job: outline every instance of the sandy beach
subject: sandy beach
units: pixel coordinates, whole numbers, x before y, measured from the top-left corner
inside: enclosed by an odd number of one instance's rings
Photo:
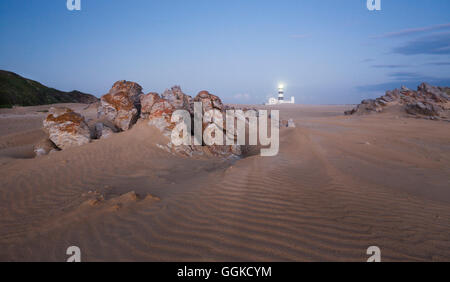
[[[224,160],[199,156],[190,158],[170,154],[156,146],[165,140],[159,131],[143,122],[139,122],[131,129],[104,140],[96,140],[88,144],[34,158],[33,145],[46,136],[41,126],[50,106],[19,107],[0,110],[0,261],[66,261],[66,248],[74,245],[80,247],[84,261],[367,261],[366,249],[370,246],[380,246],[383,261],[450,261],[450,123],[412,118],[396,111],[364,116],[346,116],[342,113],[354,106],[319,106],[283,105],[271,108],[280,110],[280,118],[295,120],[296,128],[280,129],[280,152],[276,157],[247,156],[238,160]],[[88,118],[96,116],[96,110],[83,104],[64,104]]]

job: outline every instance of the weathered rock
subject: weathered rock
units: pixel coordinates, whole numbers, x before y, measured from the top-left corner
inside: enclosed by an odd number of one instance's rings
[[[432,86],[426,83],[422,83],[418,88],[418,94],[420,94],[426,98],[429,98],[438,103],[444,103],[450,100],[446,93],[445,89],[437,87]]]
[[[84,117],[68,108],[51,108],[49,111],[50,113],[44,121],[44,128],[48,131],[50,140],[59,148],[63,150],[72,147],[86,144],[90,142],[90,133],[89,128],[84,119]]]
[[[142,92],[142,87],[138,84],[134,82],[123,80],[119,81],[117,81],[112,87],[109,93],[120,92],[122,91],[125,92],[135,105],[135,106],[139,108],[140,102],[140,97],[143,93]]]
[[[406,112],[413,115],[435,116],[438,117],[439,115],[442,110],[443,109],[438,106],[434,104],[425,102],[418,102],[406,105]]]
[[[52,152],[57,151],[59,150],[55,144],[50,140],[46,138],[45,138],[35,145],[33,149],[34,149],[35,156],[37,157],[41,156],[46,155]]]
[[[160,99],[155,103],[152,108],[148,117],[149,121],[148,124],[156,127],[165,135],[170,137],[172,130],[175,126],[175,124],[171,122],[171,118],[173,113],[175,109],[168,101],[164,99]]]
[[[203,112],[206,112],[213,109],[216,109],[222,112],[225,109],[221,100],[218,96],[211,94],[207,91],[202,91],[198,93],[198,95],[194,98],[194,102],[202,102]]]
[[[150,93],[143,95],[140,97],[141,107],[141,118],[147,119],[150,114],[152,109],[152,108],[155,103],[161,99],[158,93],[150,92]]]
[[[101,97],[101,104],[98,110],[99,117],[105,118],[116,126],[119,130],[128,130],[137,121],[141,105],[142,87],[137,83],[126,81],[118,81],[113,86],[109,92]]]
[[[188,111],[192,114],[193,114],[193,110],[192,97],[183,93],[180,87],[181,86],[173,86],[170,90],[166,90],[162,95],[162,98],[166,100],[176,109],[183,109]]]
[[[382,112],[384,109],[393,105],[398,105],[402,106],[406,113],[419,117],[431,119],[446,119],[450,118],[450,110],[449,106],[450,102],[449,96],[450,90],[448,87],[436,87],[425,83],[420,84],[415,92],[403,86],[401,89],[396,89],[391,91],[387,91],[385,95],[374,100],[370,99],[364,100],[352,110],[344,112],[346,115],[359,114],[365,114],[375,112]]]

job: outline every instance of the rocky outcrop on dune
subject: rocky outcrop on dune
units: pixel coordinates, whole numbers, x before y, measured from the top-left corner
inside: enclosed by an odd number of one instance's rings
[[[141,108],[141,103],[142,87],[136,83],[123,80],[115,83],[109,92],[101,97],[101,104],[98,109],[98,116],[107,120],[116,126],[120,130],[124,131],[130,129],[133,124],[137,121]]]
[[[166,146],[158,145],[163,149],[175,154],[190,156],[197,154],[208,154],[221,157],[240,156],[246,151],[246,146],[236,145],[216,145],[206,146],[205,140],[199,144],[195,142],[193,134],[194,108],[194,102],[202,102],[202,114],[208,117],[208,111],[215,110],[214,115],[202,120],[202,132],[211,130],[211,137],[217,132],[222,132],[224,137],[228,134],[222,123],[217,122],[217,119],[225,122],[226,108],[219,97],[203,90],[194,98],[184,93],[179,86],[175,86],[165,91],[161,96],[153,91],[147,94],[142,94],[142,87],[137,83],[123,80],[115,83],[107,94],[103,95],[97,108],[97,120],[89,119],[89,126],[82,115],[67,108],[52,108],[50,113],[44,121],[44,126],[49,133],[49,142],[55,145],[55,149],[63,150],[74,146],[78,146],[88,143],[93,139],[104,139],[112,136],[115,132],[128,130],[140,119],[146,121],[148,125],[156,127],[168,139]],[[191,119],[191,131],[187,133],[191,141],[191,145],[174,145],[171,141],[172,130],[177,126],[177,122],[172,121],[172,115],[177,110],[186,110]],[[51,146],[42,146],[36,149],[36,154],[44,155],[51,151]],[[232,135],[232,139],[236,140],[236,136]]]
[[[223,122],[225,119],[225,108],[221,100],[218,96],[211,94],[207,91],[202,91],[194,98],[182,92],[180,86],[173,86],[170,90],[166,90],[160,97],[157,93],[151,93],[141,96],[141,102],[142,106],[141,117],[148,120],[148,124],[154,126],[160,130],[165,136],[170,137],[173,129],[176,125],[171,119],[174,111],[179,110],[186,110],[191,116],[191,120],[194,121],[194,102],[202,102],[202,113],[204,114],[211,110],[217,110],[222,117]],[[190,132],[191,145],[180,145],[176,146],[169,142],[166,146],[160,145],[162,149],[178,154],[190,156],[194,154],[209,154],[226,157],[234,155],[239,156],[243,154],[243,147],[239,145],[232,145],[194,146],[194,137]],[[226,131],[223,127],[223,124],[217,124],[213,118],[211,122],[202,122],[202,129],[206,131],[211,124],[216,124],[223,133],[226,137]]]
[[[50,113],[44,121],[43,123],[45,128],[49,135],[49,139],[60,149],[66,149],[71,147],[83,145],[89,143],[91,140],[91,135],[89,128],[84,119],[84,117],[68,108],[60,107],[62,108],[50,108]]]
[[[426,83],[422,83],[418,87],[417,91],[411,90],[405,87],[386,92],[384,96],[374,99],[368,99],[364,100],[355,108],[344,113],[347,115],[360,114],[367,114],[375,112],[382,112],[393,106],[400,106],[406,113],[419,118],[433,119],[450,120],[450,87],[438,87],[432,86]]]
[[[200,91],[197,96],[192,100],[195,102],[201,102],[202,104],[203,113],[205,113],[212,110],[217,112],[222,117],[222,121],[226,121],[226,116],[225,118],[227,108],[223,104],[219,97],[206,91]],[[208,147],[209,151],[214,155],[221,156],[225,156],[232,155],[241,156],[247,149],[247,147],[243,145],[213,145]],[[210,122],[202,121],[202,127],[203,131],[210,135],[214,128],[218,128],[223,132],[223,136],[227,136],[231,139],[236,140],[237,136],[235,135],[230,136],[227,132],[225,128],[223,128],[224,124],[217,123],[213,117],[209,117]]]

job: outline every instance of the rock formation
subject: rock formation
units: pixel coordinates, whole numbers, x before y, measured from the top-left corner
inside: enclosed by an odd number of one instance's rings
[[[141,118],[146,119],[150,114],[153,106],[160,98],[158,93],[150,92],[150,93],[143,95],[142,94],[140,98],[141,106]]]
[[[170,136],[171,133],[176,123],[172,123],[171,120],[172,115],[175,109],[167,100],[160,98],[153,105],[151,109],[148,117],[150,125],[153,125],[159,129],[165,136]]]
[[[202,102],[202,115],[215,109],[225,123],[226,108],[219,97],[203,90],[194,98],[183,93],[179,85],[165,91],[162,95],[153,92],[143,95],[141,86],[136,83],[127,81],[119,81],[114,84],[109,92],[101,97],[97,110],[98,116],[97,120],[90,120],[89,126],[85,121],[84,117],[68,108],[52,108],[43,125],[49,133],[49,140],[36,147],[36,154],[41,155],[46,154],[52,150],[51,144],[57,145],[53,149],[64,149],[89,143],[93,139],[104,139],[110,137],[114,132],[128,130],[139,118],[146,120],[148,124],[156,127],[169,139],[167,145],[159,147],[172,153],[189,156],[196,154],[208,154],[221,157],[240,156],[245,153],[247,146],[235,145],[223,145],[203,146],[206,144],[194,145],[193,126],[188,134],[192,145],[182,145],[176,146],[172,144],[170,138],[173,130],[177,124],[171,121],[173,113],[177,110],[186,110],[189,114],[192,122],[194,118],[194,102]],[[211,122],[202,122],[202,131],[216,125],[219,132],[223,132],[223,137],[227,136],[225,124],[219,124],[213,118]],[[231,136],[235,141],[237,136]]]
[[[109,92],[101,97],[101,104],[98,110],[98,116],[104,118],[112,123],[120,130],[124,131],[130,129],[133,124],[137,121],[141,108],[141,103],[142,87],[136,83],[123,80],[115,83]]]
[[[449,96],[450,92],[450,88],[446,87],[438,87],[432,86],[426,83],[422,83],[418,87],[417,91],[411,90],[405,87],[386,92],[384,96],[374,99],[363,100],[356,108],[345,112],[346,115],[361,114],[366,114],[376,112],[382,112],[394,105],[400,106],[406,113],[420,118],[450,120],[450,100]]]
[[[177,110],[185,110],[189,112],[191,116],[191,120],[194,120],[194,102],[201,102],[203,114],[214,109],[219,111],[223,117],[223,121],[225,121],[225,108],[221,100],[218,96],[211,94],[207,91],[202,91],[194,98],[188,95],[184,94],[179,86],[173,86],[170,90],[166,90],[161,97],[156,93],[151,93],[141,96],[141,118],[148,119],[148,124],[157,127],[165,136],[170,137],[173,128],[177,125],[171,121],[172,113]],[[212,155],[225,157],[233,155],[242,155],[244,150],[241,145],[231,145],[195,146],[193,140],[193,136],[191,136],[191,145],[185,145],[175,146],[170,142],[165,146],[159,145],[165,150],[188,156],[195,154],[200,154],[207,153]],[[203,130],[208,127],[211,123],[202,122]],[[221,123],[218,128],[223,131],[225,136],[226,132]]]
[[[80,114],[74,112],[68,108],[51,108],[49,111],[50,113],[44,121],[43,124],[49,135],[49,138],[58,148],[63,150],[71,147],[83,145],[89,143],[91,139],[89,128],[84,119]]]
[[[225,109],[221,100],[218,96],[211,94],[207,91],[202,91],[198,93],[198,95],[194,98],[194,102],[202,102],[203,109],[204,113],[210,110],[216,109],[222,112],[225,110]]]
[[[192,97],[183,93],[180,87],[181,86],[174,86],[169,90],[167,90],[161,95],[163,99],[167,100],[176,110],[181,109],[182,109],[189,111],[192,115],[193,112],[193,108]]]

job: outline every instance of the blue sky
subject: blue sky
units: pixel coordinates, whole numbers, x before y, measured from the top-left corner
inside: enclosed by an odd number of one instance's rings
[[[99,96],[107,92],[115,81],[123,79],[135,81],[142,85],[145,92],[160,91],[178,83],[186,93],[194,96],[201,90],[205,89],[221,97],[226,102],[260,103],[276,91],[278,83],[286,84],[286,96],[294,95],[298,102],[310,104],[356,103],[364,98],[378,96],[386,90],[404,84],[414,89],[421,81],[450,85],[450,0],[381,0],[381,11],[368,11],[365,0],[294,0],[290,1],[240,0],[159,0],[81,0],[82,11],[68,11],[65,0],[1,0],[0,5],[0,69],[10,70],[55,88],[68,91],[75,89]]]

